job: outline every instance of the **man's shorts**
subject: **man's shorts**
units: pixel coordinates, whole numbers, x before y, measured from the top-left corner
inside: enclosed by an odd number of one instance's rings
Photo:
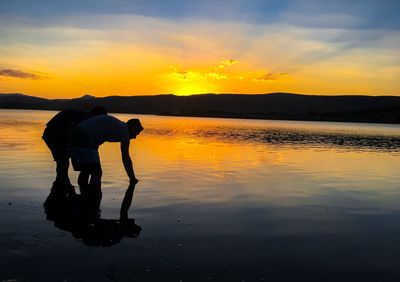
[[[89,137],[76,126],[73,131],[70,133],[68,143],[69,143],[68,148],[69,153],[71,156],[72,166],[75,171],[80,171],[84,170],[90,172],[101,171],[100,160],[99,154],[97,146],[93,146],[91,141]]]
[[[65,140],[65,136],[63,136],[60,134],[52,131],[47,128],[44,131],[42,138],[50,150],[52,154],[54,161],[58,162],[61,161],[68,161],[70,157],[70,155],[67,149],[67,144]]]
[[[80,171],[84,170],[85,171],[92,172],[101,170],[99,152],[98,153],[98,148],[83,148],[70,145],[68,149],[71,156],[72,164],[74,170],[76,171]]]

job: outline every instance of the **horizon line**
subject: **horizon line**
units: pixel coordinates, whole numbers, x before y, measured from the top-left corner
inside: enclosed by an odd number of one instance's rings
[[[210,92],[206,93],[195,93],[186,95],[182,95],[171,93],[165,93],[143,94],[127,95],[115,94],[104,96],[97,96],[90,94],[83,94],[82,96],[72,97],[48,97],[40,96],[18,92],[0,93],[0,95],[20,95],[39,98],[50,100],[56,100],[60,99],[62,100],[75,99],[79,99],[87,97],[87,99],[105,98],[112,97],[144,97],[165,96],[188,97],[192,96],[211,95],[245,95],[258,96],[276,94],[284,94],[304,96],[336,96],[334,97],[341,96],[356,96],[379,97],[399,97],[400,95],[394,95],[396,94],[388,95],[387,94],[381,95],[355,94],[314,94],[304,93],[282,92],[255,93],[214,93]]]

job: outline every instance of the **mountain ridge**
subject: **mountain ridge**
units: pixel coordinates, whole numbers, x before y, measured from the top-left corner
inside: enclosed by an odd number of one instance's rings
[[[104,106],[109,112],[120,113],[185,116],[268,119],[338,121],[393,123],[400,123],[400,97],[396,96],[341,95],[312,95],[279,92],[263,94],[217,94],[211,93],[186,96],[179,96],[172,94],[167,94],[132,96],[120,96],[116,95],[104,97],[95,97],[87,94],[81,97],[68,99],[50,99],[32,96],[21,93],[6,93],[0,94],[0,108],[17,109],[58,110],[73,108],[88,110],[95,106]]]

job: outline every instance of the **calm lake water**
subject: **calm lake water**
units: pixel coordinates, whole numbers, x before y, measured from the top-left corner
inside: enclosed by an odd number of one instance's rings
[[[400,125],[250,120],[172,117],[144,115],[115,115],[123,120],[139,116],[145,129],[131,145],[131,154],[139,182],[136,187],[129,215],[142,229],[138,238],[125,237],[108,247],[89,246],[85,240],[78,240],[76,235],[55,226],[54,222],[46,219],[43,206],[55,176],[55,164],[41,137],[45,124],[57,112],[45,111],[0,110],[0,280],[23,281],[298,281],[400,281]],[[120,206],[129,182],[122,165],[118,144],[108,143],[100,147],[103,170],[103,197],[101,205],[101,219],[119,219]],[[76,186],[77,173],[70,170],[71,179]]]

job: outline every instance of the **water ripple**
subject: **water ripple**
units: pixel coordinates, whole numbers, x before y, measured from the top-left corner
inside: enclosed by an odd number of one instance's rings
[[[153,135],[169,136],[170,137],[184,135],[190,137],[212,139],[220,141],[255,143],[262,143],[278,145],[305,145],[313,147],[323,147],[330,146],[348,148],[354,150],[379,150],[400,152],[400,136],[394,135],[375,135],[370,133],[344,132],[328,132],[312,131],[289,129],[291,130],[277,129],[243,128],[199,128],[195,129],[187,128],[167,128],[151,127],[146,129],[146,134]]]

